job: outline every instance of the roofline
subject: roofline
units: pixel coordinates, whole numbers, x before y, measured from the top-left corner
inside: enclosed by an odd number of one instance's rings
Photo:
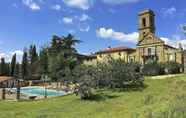
[[[147,10],[144,10],[138,13],[139,16],[149,13],[150,13],[155,16],[154,12],[152,11],[154,10],[149,9],[145,9]]]
[[[163,45],[173,49],[179,49],[172,46],[165,44]]]
[[[114,50],[105,50],[94,53],[96,54],[106,54],[118,52],[129,51],[136,51],[136,49],[130,48],[126,49],[122,49]]]

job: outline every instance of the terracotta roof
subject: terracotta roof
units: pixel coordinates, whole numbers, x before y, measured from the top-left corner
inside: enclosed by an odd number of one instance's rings
[[[13,77],[4,76],[0,76],[0,83],[3,82],[10,80],[14,79],[13,78]]]
[[[110,48],[103,50],[100,51],[95,54],[111,53],[117,52],[128,51],[135,51],[136,49],[126,47],[122,46],[120,47]]]

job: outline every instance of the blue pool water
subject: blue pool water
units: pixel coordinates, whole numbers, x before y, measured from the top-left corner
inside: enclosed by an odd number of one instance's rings
[[[20,92],[23,94],[25,94],[31,96],[44,96],[45,94],[45,89],[41,87],[22,87]],[[63,91],[59,91],[47,89],[47,96],[52,97],[58,96],[62,96],[66,94],[67,93]]]

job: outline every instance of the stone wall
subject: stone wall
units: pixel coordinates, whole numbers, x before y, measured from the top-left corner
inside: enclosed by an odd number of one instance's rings
[[[186,49],[183,54],[183,58],[184,66],[184,71],[186,74]]]

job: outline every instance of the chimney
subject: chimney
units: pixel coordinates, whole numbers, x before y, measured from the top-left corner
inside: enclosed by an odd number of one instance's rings
[[[179,48],[182,52],[183,48],[182,45],[183,44],[179,43]]]

